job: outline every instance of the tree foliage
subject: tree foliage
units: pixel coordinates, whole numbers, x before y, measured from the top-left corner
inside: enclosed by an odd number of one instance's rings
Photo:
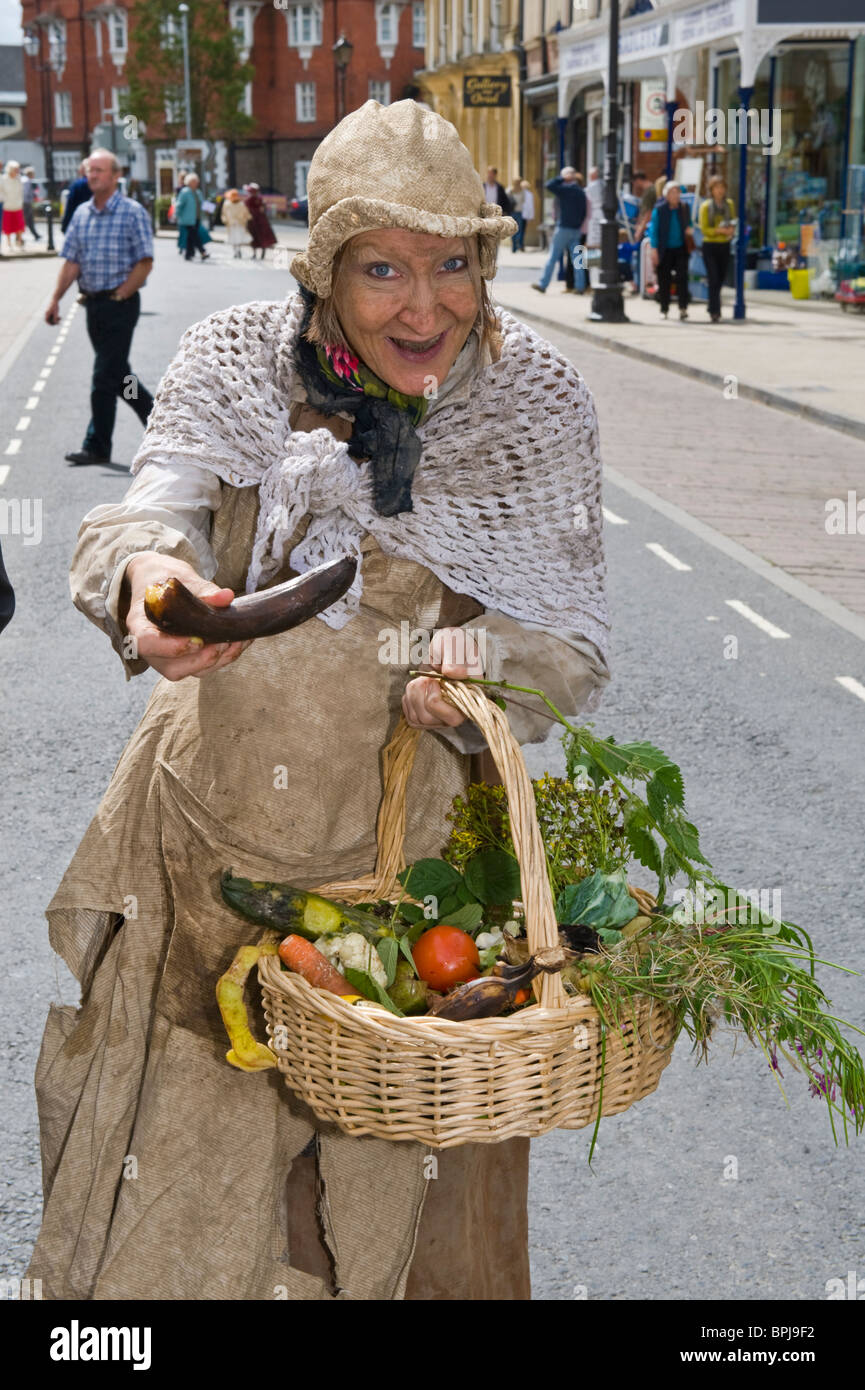
[[[255,121],[239,109],[246,84],[254,78],[254,65],[241,59],[241,38],[230,26],[222,0],[192,0],[188,15],[191,123],[190,136],[237,138],[249,133]],[[130,48],[127,67],[130,112],[145,124],[163,124],[170,138],[185,134],[183,51],[180,18],[175,0],[137,0],[130,12]],[[166,118],[167,109],[177,116],[173,121]]]

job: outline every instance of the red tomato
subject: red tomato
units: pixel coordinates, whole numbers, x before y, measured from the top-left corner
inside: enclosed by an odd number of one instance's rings
[[[440,924],[424,932],[413,948],[413,956],[419,976],[435,990],[443,991],[477,976],[480,962],[477,948],[472,938],[466,932],[455,926]]]

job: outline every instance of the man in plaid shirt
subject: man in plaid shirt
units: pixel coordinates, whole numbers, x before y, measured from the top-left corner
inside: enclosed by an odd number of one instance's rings
[[[61,254],[65,261],[53,297],[46,311],[46,321],[53,326],[60,322],[59,305],[63,295],[76,278],[86,307],[87,329],[95,354],[91,391],[91,418],[81,450],[65,455],[72,464],[89,464],[110,460],[117,398],[125,399],[145,425],[154,400],[130,369],[129,354],[133,333],[140,311],[139,288],[145,283],[154,263],[150,220],[144,208],[119,192],[119,163],[113,152],[97,148],[88,158],[87,165],[91,199],[77,208],[69,225]]]

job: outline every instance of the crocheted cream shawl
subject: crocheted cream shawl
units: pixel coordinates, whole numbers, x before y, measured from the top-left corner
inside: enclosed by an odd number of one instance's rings
[[[291,433],[287,417],[296,386],[291,350],[303,313],[299,294],[284,302],[255,302],[219,312],[188,329],[163,379],[132,472],[153,458],[188,459],[209,468],[230,486],[260,488],[260,509],[247,587],[250,592],[269,582],[283,567],[286,546],[305,517],[311,517],[303,538],[290,552],[289,563],[298,573],[345,553],[358,557],[358,574],[348,594],[319,617],[337,630],[357,613],[363,584],[360,543],[369,532],[385,552],[420,562],[453,590],[515,619],[579,632],[606,655],[608,631],[601,527],[601,470],[594,403],[578,371],[547,342],[501,308],[497,311],[504,338],[500,359],[478,371],[467,398],[442,402],[418,428],[424,450],[413,480],[413,510],[385,519],[373,508],[368,464],[358,465],[327,429]]]

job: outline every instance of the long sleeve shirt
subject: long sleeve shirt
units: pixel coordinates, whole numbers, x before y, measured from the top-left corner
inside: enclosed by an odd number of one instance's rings
[[[578,230],[582,227],[586,214],[587,206],[586,195],[576,180],[569,182],[557,176],[546,183],[546,188],[555,195],[559,202],[561,226]]]

